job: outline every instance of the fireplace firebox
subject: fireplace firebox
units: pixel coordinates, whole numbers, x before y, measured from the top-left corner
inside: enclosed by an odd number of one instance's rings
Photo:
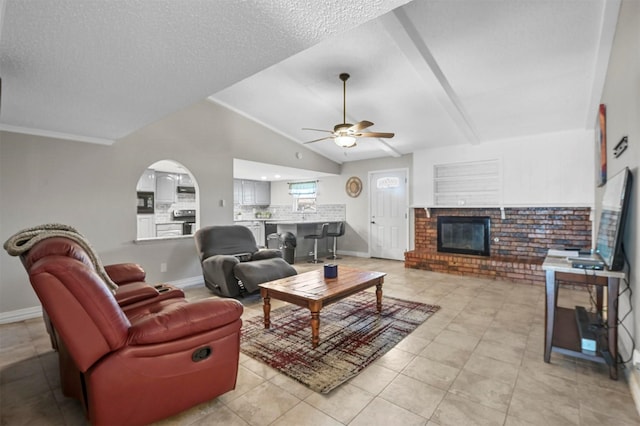
[[[468,216],[439,216],[437,219],[437,248],[438,252],[465,254],[484,256],[490,256],[490,217]]]

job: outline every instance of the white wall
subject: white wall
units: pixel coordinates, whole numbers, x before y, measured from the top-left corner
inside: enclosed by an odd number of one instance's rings
[[[56,222],[73,226],[86,236],[105,264],[130,261],[140,263],[147,272],[148,280],[154,282],[170,281],[201,276],[193,239],[136,243],[136,184],[144,169],[160,159],[172,159],[184,165],[196,178],[199,186],[201,226],[231,223],[233,212],[233,157],[300,168],[311,168],[329,173],[339,173],[339,165],[214,103],[203,101],[146,127],[109,146],[99,145],[0,131],[0,238],[2,242],[19,230],[41,224]],[[0,321],[17,311],[37,308],[39,304],[20,261],[0,250]],[[304,160],[296,160],[293,153],[302,149]],[[160,263],[167,263],[167,272],[160,273]],[[226,200],[226,207],[221,207],[220,200]],[[278,156],[273,153],[292,153]]]
[[[604,89],[601,102],[607,105],[607,174],[610,178],[625,167],[629,167],[634,177],[629,213],[623,241],[631,266],[629,284],[633,294],[632,303],[633,309],[624,324],[634,338],[636,345],[640,345],[640,275],[638,271],[640,267],[639,231],[640,221],[640,212],[638,196],[640,185],[640,40],[638,29],[640,25],[640,3],[636,0],[624,0],[622,4]],[[629,358],[632,346],[631,339],[623,328],[619,326],[619,345],[621,354],[625,360]],[[628,136],[629,148],[618,158],[613,157],[612,150],[624,135]],[[630,310],[628,290],[619,301],[619,314],[624,315]],[[596,200],[601,200],[603,188],[597,188]],[[635,402],[640,408],[640,399]]]
[[[413,204],[417,206],[434,206],[433,179],[433,165],[474,161],[500,159],[502,166],[503,206],[591,206],[595,203],[593,189],[595,178],[594,150],[595,143],[592,131],[578,130],[576,131],[532,136],[515,140],[508,140],[482,143],[477,145],[464,145],[423,150],[414,153],[413,194]]]

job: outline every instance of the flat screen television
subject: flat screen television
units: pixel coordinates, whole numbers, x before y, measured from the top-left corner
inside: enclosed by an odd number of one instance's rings
[[[600,256],[610,270],[617,271],[623,269],[625,261],[622,244],[627,213],[631,195],[632,175],[629,169],[625,167],[622,171],[618,173],[606,182],[602,202],[602,210],[599,223],[596,244],[596,251]]]

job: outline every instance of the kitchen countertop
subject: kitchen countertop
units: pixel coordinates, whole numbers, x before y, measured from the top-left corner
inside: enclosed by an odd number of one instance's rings
[[[342,222],[342,220],[323,220],[311,219],[307,220],[297,219],[272,219],[258,218],[254,218],[248,219],[243,218],[241,219],[234,219],[233,222],[263,222],[275,224],[286,225],[297,225],[303,223],[329,223]]]
[[[243,218],[241,219],[234,219],[234,223],[249,222],[264,222],[267,224],[295,225],[304,224],[311,224],[334,223],[343,221],[345,220],[319,220],[315,219],[307,220],[283,219],[251,218]]]
[[[293,225],[310,224],[314,224],[333,223],[338,222],[340,221],[332,220],[317,220],[313,219],[315,220],[267,220],[267,223],[270,224]]]

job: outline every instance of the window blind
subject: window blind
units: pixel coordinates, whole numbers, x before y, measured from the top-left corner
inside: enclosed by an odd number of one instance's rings
[[[311,197],[315,197],[317,189],[317,181],[309,181],[307,182],[299,182],[289,183],[289,194],[295,197],[303,197],[307,198]]]

